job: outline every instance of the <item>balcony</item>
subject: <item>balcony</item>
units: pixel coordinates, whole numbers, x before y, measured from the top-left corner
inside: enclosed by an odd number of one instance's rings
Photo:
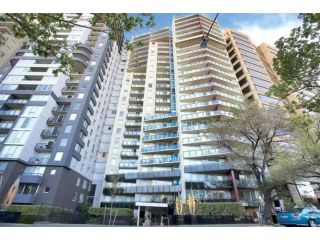
[[[191,101],[200,100],[198,101],[205,100],[213,100],[211,99],[215,96],[219,97],[219,99],[229,101],[227,102],[238,103],[236,104],[243,102],[243,98],[239,96],[240,97],[233,96],[229,94],[227,94],[221,91],[217,91],[213,90],[214,91],[200,92],[192,94],[182,95],[180,97],[181,100],[186,101]]]
[[[69,106],[57,106],[53,108],[52,111],[54,113],[67,113],[67,112],[69,108]]]
[[[253,189],[257,188],[257,184],[252,180],[237,180],[237,187],[243,189],[250,189],[254,188]]]
[[[144,95],[144,91],[131,91],[130,93],[130,97],[131,96],[139,95],[138,96]]]
[[[126,194],[145,193],[177,193],[181,191],[181,186],[179,185],[154,185],[150,186],[140,186],[124,187],[124,193]]]
[[[212,109],[213,106],[217,106],[219,105],[223,107],[230,108],[237,108],[238,106],[234,104],[225,101],[215,100],[210,100],[212,101],[199,102],[187,104],[180,105],[180,109],[181,111],[186,110],[197,109],[201,110],[208,109]]]
[[[13,122],[0,122],[0,132],[8,132],[13,126]]]
[[[128,110],[138,111],[144,109],[142,108],[144,107],[140,106],[129,105],[128,108]]]
[[[61,116],[57,117],[50,117],[47,121],[47,125],[50,126],[57,126],[62,125],[62,124],[64,120],[64,116]]]
[[[22,99],[9,99],[6,101],[6,105],[9,105],[15,107],[20,107],[24,105],[28,102],[28,100]]]
[[[35,157],[31,157],[29,160],[29,164],[32,165],[45,165],[47,164],[49,159],[47,158]]]
[[[59,130],[55,129],[44,129],[41,133],[42,138],[46,139],[47,138],[54,138],[58,136],[59,132]]]
[[[200,158],[217,157],[222,157],[229,153],[228,152],[228,151],[224,149],[217,149],[212,148],[208,149],[204,149],[194,150],[185,151],[183,152],[184,156],[184,158],[191,158],[189,159],[196,158]]]
[[[120,162],[119,165],[119,169],[137,169],[137,162]]]
[[[127,121],[125,124],[125,126],[129,126],[130,128],[130,126],[135,127],[141,127],[141,122],[137,122]]]
[[[209,117],[220,116],[218,117],[224,116],[229,117],[233,117],[233,114],[229,112],[218,110],[216,111],[211,111],[203,112],[193,113],[189,114],[181,115],[181,120],[186,120],[201,119]]]
[[[196,124],[194,125],[190,125],[182,126],[182,131],[185,132],[194,132],[207,131],[208,127],[212,127],[205,124]]]
[[[162,114],[158,114],[144,117],[144,121],[149,122],[161,120],[162,121],[168,120],[172,120],[177,118],[177,113],[175,112],[171,112],[173,113]]]
[[[35,203],[35,199],[36,199],[35,195],[29,194],[17,194],[14,199],[13,202],[13,203],[18,204],[33,204]]]
[[[42,181],[42,175],[32,174],[33,175],[26,174],[24,174],[20,176],[20,182],[23,183],[31,183],[40,184]]]
[[[141,172],[134,172],[125,174],[125,178],[126,180],[143,179],[166,179],[179,178],[181,175],[180,170],[176,168],[172,169],[174,170],[168,171],[159,171]]]
[[[143,98],[132,97],[130,98],[129,99],[129,103],[143,103]]]
[[[163,134],[149,134],[144,136],[142,140],[145,142],[155,141],[162,140],[171,140],[179,138],[178,133],[165,133]]]
[[[137,158],[138,158],[138,154],[136,152],[128,151],[121,151],[120,157],[121,156],[122,157]]]
[[[65,94],[73,94],[77,92],[77,87],[63,87],[61,90],[62,93]]]
[[[157,145],[149,147],[148,146],[142,147],[141,152],[144,153],[151,153],[164,152],[168,153],[175,152],[179,150],[179,148],[177,144],[165,144],[161,145]]]
[[[169,166],[178,165],[180,163],[180,159],[179,156],[175,155],[171,155],[173,156],[157,158],[149,159],[143,159],[140,161],[140,165],[143,166],[159,166],[157,165],[165,166]]]
[[[233,188],[233,184],[232,180],[218,181],[213,180],[209,181],[199,182],[191,182],[187,180],[186,181],[186,188],[189,189],[229,189]]]
[[[240,92],[238,87],[229,87],[224,84],[222,84],[215,82],[209,82],[205,83],[188,86],[183,87],[183,86],[179,88],[180,92],[188,92],[201,91],[201,92],[205,91],[209,91],[213,88],[220,91],[225,92],[232,95],[239,95],[239,91]]]
[[[177,129],[178,127],[178,123],[176,122],[172,122],[168,123],[163,123],[148,125],[143,127],[143,130],[146,131],[152,131],[163,130],[167,131],[171,129]]]
[[[212,163],[207,163],[195,165],[185,165],[184,167],[184,171],[187,173],[226,173],[231,171],[229,170],[237,170],[242,171],[246,170],[246,168],[238,164],[230,162],[224,162],[224,163],[209,161]]]
[[[3,119],[12,120],[16,119],[17,115],[18,117],[21,111],[19,110],[0,110],[0,118]]]
[[[125,137],[139,137],[141,133],[140,131],[125,131],[124,134]]]
[[[137,119],[141,119],[142,118],[142,114],[140,112],[139,114],[135,113],[128,113],[127,116],[128,119],[132,119],[130,118]]]
[[[49,142],[47,143],[37,143],[35,147],[35,151],[38,152],[51,152],[53,148],[54,144],[54,142]]]
[[[122,146],[125,146],[130,147],[128,146],[133,147],[139,147],[140,142],[138,141],[129,141],[125,140],[122,142]]]

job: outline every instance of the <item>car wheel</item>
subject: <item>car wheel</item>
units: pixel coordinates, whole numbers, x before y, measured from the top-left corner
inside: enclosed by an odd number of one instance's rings
[[[315,220],[311,219],[309,221],[309,226],[312,227],[317,227],[317,224]]]

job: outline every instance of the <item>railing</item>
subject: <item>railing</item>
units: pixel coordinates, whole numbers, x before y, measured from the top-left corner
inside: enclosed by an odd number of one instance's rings
[[[52,150],[53,148],[53,144],[43,143],[37,143],[35,147],[36,150]]]
[[[16,104],[25,104],[29,101],[28,100],[20,99],[9,99],[5,102],[7,103]]]
[[[21,111],[19,110],[0,110],[0,115],[14,116],[18,116],[19,115]]]
[[[142,127],[144,128],[142,129],[146,131],[151,130],[160,129],[165,128],[178,127],[178,126],[177,122],[172,122],[170,123],[166,123],[154,124]]]
[[[218,116],[222,115],[232,117],[233,115],[232,113],[224,111],[218,110],[216,111],[210,111],[206,112],[194,113],[189,114],[181,115],[181,120],[194,119],[198,118],[214,116]]]
[[[9,129],[13,126],[13,122],[1,122],[0,124],[0,128],[5,129]]]
[[[133,146],[139,146],[139,141],[124,141],[123,140],[122,145]]]
[[[41,133],[41,135],[50,136],[58,136],[59,132],[59,130],[51,129],[44,129]]]
[[[124,124],[127,126],[141,126],[141,122],[128,122],[128,121]]]
[[[208,82],[206,83],[193,85],[189,86],[181,87],[179,89],[181,92],[184,91],[192,90],[200,88],[209,87],[217,86],[218,87],[228,90],[237,94],[239,94],[239,88],[234,87],[234,88],[229,87],[225,85],[217,83],[218,82]]]
[[[173,113],[164,114],[160,114],[148,116],[144,117],[145,122],[146,121],[150,121],[153,120],[162,119],[174,117],[177,117],[177,113],[175,112],[171,112]]]
[[[139,135],[142,133],[139,131],[126,131],[125,130],[124,135],[134,136]]]
[[[29,163],[35,165],[43,165],[47,164],[47,163],[49,159],[49,158],[32,157],[31,157],[29,160]]]
[[[65,112],[66,113],[68,111],[69,107],[64,106],[66,107],[61,106],[57,106],[53,108],[52,111],[61,112]]]
[[[210,101],[200,102],[194,103],[181,105],[180,108],[181,110],[194,108],[210,106],[214,105],[218,105],[218,104],[230,107],[237,108],[238,106],[234,104],[232,104],[228,102],[217,100],[212,100],[214,101]]]
[[[142,147],[141,152],[145,153],[150,152],[163,151],[174,150],[178,150],[179,148],[177,144],[167,144],[163,145],[158,145],[150,147]]]
[[[200,157],[205,156],[220,155],[224,155],[228,153],[228,151],[224,149],[214,149],[210,148],[212,149],[206,149],[194,150],[184,151],[183,153],[185,158]]]
[[[224,92],[213,90],[215,91],[210,91],[206,92],[198,93],[183,95],[180,96],[181,101],[182,100],[186,100],[196,98],[209,96],[214,95],[218,95],[231,99],[241,102],[243,101],[242,97],[238,96],[240,97],[233,96],[229,94],[223,93]]]
[[[138,157],[138,154],[136,152],[122,151],[121,154],[121,156],[128,157]]]
[[[151,159],[142,159],[140,162],[141,165],[156,165],[172,163],[179,163],[180,161],[180,160],[179,156],[175,155],[168,157],[155,158]]]
[[[178,136],[178,133],[166,133],[164,134],[154,134],[146,135],[143,137],[143,141],[157,140],[160,139],[175,138],[179,137]]]

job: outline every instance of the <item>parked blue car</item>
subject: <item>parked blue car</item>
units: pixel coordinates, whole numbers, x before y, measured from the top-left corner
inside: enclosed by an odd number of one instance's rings
[[[317,227],[320,223],[320,210],[315,207],[316,206],[310,205],[303,208],[297,208],[296,207],[294,211],[283,212],[277,214],[278,223],[281,225],[288,226],[304,226]]]

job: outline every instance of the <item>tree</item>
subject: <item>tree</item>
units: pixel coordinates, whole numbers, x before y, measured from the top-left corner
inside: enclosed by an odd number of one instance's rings
[[[33,42],[32,49],[33,54],[46,57],[53,56],[57,58],[61,66],[53,72],[56,76],[59,73],[69,74],[73,61],[69,53],[73,50],[75,46],[70,46],[65,39],[57,39],[56,34],[60,31],[70,30],[75,26],[89,29],[98,32],[108,33],[111,40],[116,40],[126,32],[145,27],[149,28],[155,26],[154,15],[145,13],[141,14],[129,15],[126,13],[93,13],[91,18],[81,20],[86,21],[90,24],[79,24],[75,21],[80,18],[82,14],[76,14],[74,18],[70,20],[66,19],[62,13],[11,13],[7,13],[0,16],[0,21],[11,22],[11,31],[16,38],[27,38],[29,42]],[[106,26],[106,30],[99,30],[95,27],[98,23],[104,23]],[[126,40],[126,46],[128,50],[132,49],[133,45]],[[0,39],[0,45],[4,44],[5,39]]]
[[[245,167],[251,170],[257,182],[257,188],[265,202],[264,215],[264,221],[271,221],[272,215],[272,193],[275,187],[274,181],[271,181],[269,168],[274,165],[274,157],[277,152],[286,151],[287,147],[290,142],[289,134],[292,130],[291,124],[287,116],[283,110],[279,109],[266,110],[253,103],[240,108],[232,110],[233,117],[222,121],[220,125],[214,124],[209,131],[209,136],[216,140],[213,144],[225,149],[232,160]]]
[[[299,115],[297,114],[292,116],[292,120],[294,128],[294,141],[295,147],[289,152],[285,154],[279,152],[276,157],[279,163],[283,168],[285,170],[285,174],[289,176],[293,179],[301,179],[320,178],[320,114],[308,115]]]
[[[110,208],[109,225],[111,225],[112,217],[113,205],[116,199],[116,196],[119,195],[123,194],[123,188],[119,187],[118,184],[120,181],[120,176],[116,175],[112,175],[111,177],[110,175],[110,179],[111,187],[106,189],[109,192],[110,196]],[[105,220],[104,218],[104,222],[105,224]],[[117,212],[116,213],[117,215]],[[116,216],[115,217],[116,219]]]
[[[292,104],[299,108],[306,108],[312,111],[320,112],[320,50],[320,13],[313,14],[309,13],[307,14],[300,14],[298,18],[302,19],[302,25],[293,29],[292,28],[290,36],[286,38],[282,37],[276,43],[276,47],[278,48],[278,52],[274,61],[274,68],[277,74],[280,76],[281,80],[279,85],[273,85],[268,94],[284,99],[291,94],[306,91],[312,92],[314,95],[309,99],[302,99],[299,103],[293,102]]]

